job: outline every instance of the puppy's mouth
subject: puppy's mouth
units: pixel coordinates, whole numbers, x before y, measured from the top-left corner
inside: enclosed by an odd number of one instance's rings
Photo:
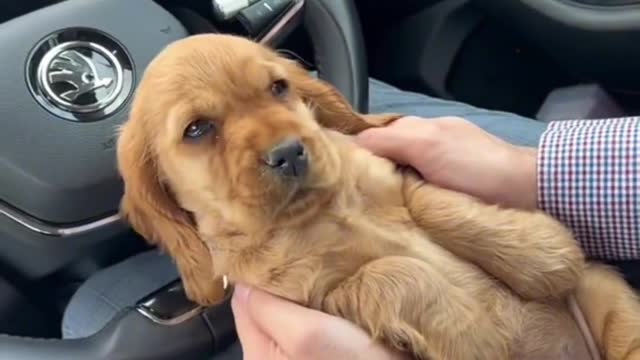
[[[291,211],[291,209],[296,207],[296,205],[304,202],[312,195],[313,191],[312,189],[304,187],[298,182],[292,182],[291,185],[282,200],[275,208],[274,212],[274,216],[277,217],[284,212]]]
[[[327,187],[299,186],[301,185],[290,188],[280,202],[278,202],[274,208],[272,215],[274,221],[285,219],[297,221],[313,218],[315,214],[330,203],[334,197],[335,192],[331,188]]]

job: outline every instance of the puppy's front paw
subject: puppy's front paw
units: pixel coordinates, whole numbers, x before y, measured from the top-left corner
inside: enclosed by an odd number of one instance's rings
[[[202,306],[214,306],[219,305],[228,299],[228,292],[225,286],[223,279],[213,279],[209,281],[189,281],[183,278],[183,283],[186,295],[190,300]]]
[[[403,353],[407,353],[420,360],[435,360],[430,351],[423,335],[422,335],[408,324],[402,323],[396,324],[388,324],[380,331],[382,332],[380,340],[389,346]]]

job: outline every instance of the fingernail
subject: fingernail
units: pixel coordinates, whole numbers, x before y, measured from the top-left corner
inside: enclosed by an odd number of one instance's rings
[[[238,302],[242,304],[246,303],[250,294],[251,290],[250,288],[244,285],[240,284],[236,284],[234,287],[233,299]]]

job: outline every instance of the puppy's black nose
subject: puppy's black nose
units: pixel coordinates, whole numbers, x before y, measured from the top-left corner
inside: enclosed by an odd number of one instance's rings
[[[280,175],[288,177],[303,177],[307,173],[309,160],[307,152],[303,144],[298,139],[288,139],[278,144],[268,151],[263,158],[264,162],[270,167],[277,171]]]

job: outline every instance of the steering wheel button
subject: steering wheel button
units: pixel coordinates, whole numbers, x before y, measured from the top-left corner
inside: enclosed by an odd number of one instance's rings
[[[259,0],[213,0],[212,2],[214,13],[217,20],[223,21],[231,18],[237,14],[241,10],[257,2]]]
[[[268,29],[269,25],[272,25],[287,9],[293,2],[292,0],[262,0],[243,10],[238,14],[237,19],[244,27],[250,36],[254,37]]]

